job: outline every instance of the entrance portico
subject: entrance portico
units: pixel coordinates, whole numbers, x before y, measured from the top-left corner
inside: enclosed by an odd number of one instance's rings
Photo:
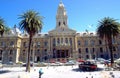
[[[59,58],[68,58],[69,56],[68,51],[70,50],[57,50],[56,53],[56,57]]]
[[[71,56],[72,51],[71,50],[71,46],[69,45],[58,45],[60,46],[56,46],[53,50],[53,56],[56,60],[57,61],[67,61]]]

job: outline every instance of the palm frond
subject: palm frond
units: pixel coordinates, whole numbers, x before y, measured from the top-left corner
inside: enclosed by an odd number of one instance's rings
[[[19,24],[20,25],[20,29],[23,30],[27,31],[28,34],[32,33],[33,35],[42,29],[43,24],[42,19],[43,21],[43,17],[38,15],[39,13],[33,10],[30,10],[26,12],[21,15],[20,15],[19,19],[22,19]]]

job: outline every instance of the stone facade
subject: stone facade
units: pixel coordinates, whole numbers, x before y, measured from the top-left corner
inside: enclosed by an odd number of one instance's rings
[[[58,7],[56,18],[56,28],[50,31],[46,34],[43,34],[39,33],[34,36],[33,39],[31,47],[31,53],[30,60],[36,62],[46,61],[46,62],[51,60],[62,61],[66,61],[71,59],[75,60],[80,59],[89,59],[102,58],[109,59],[110,57],[109,49],[108,48],[105,44],[106,44],[104,40],[99,39],[95,32],[84,32],[78,33],[74,30],[69,28],[67,21],[68,17],[66,11],[62,2],[61,1]],[[5,33],[3,37],[0,37],[0,61],[2,61],[4,63],[8,63],[12,62],[16,63],[19,61],[26,62],[27,53],[28,49],[28,43],[29,39],[28,38],[29,36],[25,31],[22,35],[20,32],[15,26],[9,33]],[[120,40],[120,38],[115,38],[113,41],[114,46],[113,50],[114,54],[114,58],[119,58],[120,56],[120,52],[119,54],[120,48],[120,44],[119,46]]]

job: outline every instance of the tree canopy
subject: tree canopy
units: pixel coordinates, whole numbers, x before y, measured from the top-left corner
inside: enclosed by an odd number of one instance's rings
[[[119,30],[120,26],[119,21],[118,23],[115,19],[108,17],[103,18],[100,22],[99,20],[99,22],[97,30],[97,33],[100,38],[105,40],[106,41],[107,41],[109,47],[111,59],[111,66],[114,62],[113,57],[114,59],[113,54],[113,43],[112,42],[114,38],[115,40],[115,37],[119,34],[120,30],[120,28]]]

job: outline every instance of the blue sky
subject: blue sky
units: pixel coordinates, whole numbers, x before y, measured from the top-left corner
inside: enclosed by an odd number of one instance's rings
[[[86,30],[86,29],[90,31],[96,31],[97,25],[98,25],[98,21],[105,17],[111,17],[115,19],[119,19],[116,21],[120,22],[120,0],[62,0],[62,1],[65,6],[67,12],[68,18],[68,26],[73,29],[74,29],[78,32],[82,32]],[[58,6],[60,2],[60,0],[1,0],[0,3],[0,16],[6,21],[6,25],[12,27],[16,24],[19,27],[18,25],[20,21],[20,19],[18,19],[19,15],[28,10],[32,9],[40,13],[40,15],[45,17],[43,21],[44,22],[44,26],[43,27],[42,32],[45,33],[55,28],[56,24],[56,14]]]

